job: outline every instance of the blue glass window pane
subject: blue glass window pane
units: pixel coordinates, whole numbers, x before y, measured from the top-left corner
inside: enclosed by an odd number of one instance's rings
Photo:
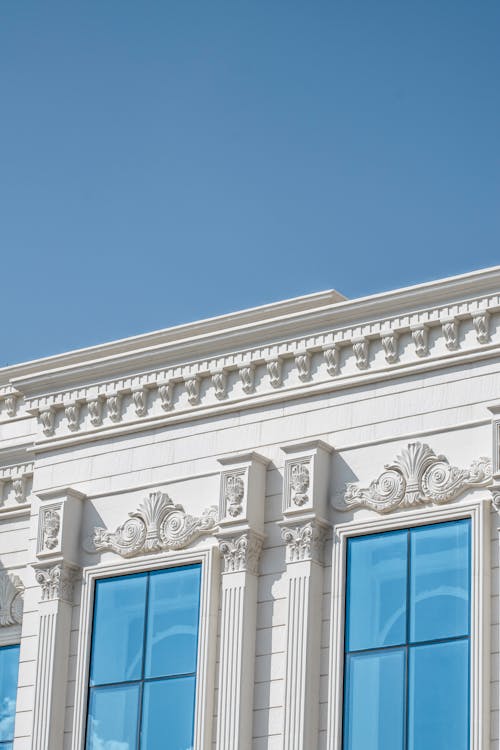
[[[348,545],[347,621],[346,636],[346,649],[351,651],[406,643],[406,601],[408,536],[406,530],[350,539]]]
[[[470,520],[461,521],[411,529],[410,633],[411,643],[467,635],[469,631],[469,597],[470,579],[469,570]]]
[[[118,686],[91,689],[90,694],[86,750],[102,750],[106,748],[121,750],[136,750],[137,744],[138,719],[140,688],[138,683]]]
[[[19,645],[0,648],[0,741],[11,741],[14,737],[14,729],[19,663]]]
[[[157,680],[144,684],[143,709],[143,716],[141,736],[141,750],[191,750],[193,743],[193,735],[195,692],[195,676],[161,680]]]
[[[467,750],[469,746],[469,674],[469,651],[467,639],[450,642],[411,647],[409,657],[409,750]]]
[[[402,750],[404,741],[405,689],[405,649],[391,649],[372,653],[349,655],[346,660],[346,676],[344,738],[344,750]]]
[[[145,678],[194,673],[196,671],[201,567],[198,565],[188,567],[174,568],[156,572],[150,574]]]
[[[140,574],[130,576],[104,579],[96,582],[92,653],[90,684],[93,685],[135,680],[141,678],[147,581],[147,574]]]

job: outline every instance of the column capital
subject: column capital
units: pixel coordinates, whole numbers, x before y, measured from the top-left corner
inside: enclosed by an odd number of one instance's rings
[[[44,565],[36,564],[35,571],[35,577],[37,582],[41,588],[41,597],[42,601],[63,601],[73,604],[73,591],[74,583],[78,576],[80,571],[78,567],[68,564],[61,560],[56,562],[53,560],[48,564]]]
[[[303,561],[309,561],[322,564],[323,560],[323,551],[328,529],[328,524],[322,520],[315,518],[304,519],[299,520],[294,518],[294,523],[281,522],[281,536],[286,545],[286,552],[287,564]]]
[[[223,534],[218,534],[219,548],[223,562],[222,573],[225,574],[239,572],[247,572],[254,575],[258,575],[258,569],[264,536],[249,529],[247,531],[235,536],[230,536]]]

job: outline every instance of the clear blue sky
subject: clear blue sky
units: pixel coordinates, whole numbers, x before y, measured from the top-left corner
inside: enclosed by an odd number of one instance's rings
[[[0,4],[0,213],[1,291],[0,366],[334,286],[350,298],[500,263],[500,2],[496,0],[299,0],[75,0],[2,0]]]

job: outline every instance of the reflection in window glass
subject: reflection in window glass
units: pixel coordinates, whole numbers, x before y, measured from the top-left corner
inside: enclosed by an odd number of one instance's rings
[[[0,750],[6,750],[12,748],[13,744],[17,688],[18,682],[19,660],[19,645],[0,647]]]
[[[470,534],[470,519],[349,539],[347,554],[344,714],[344,750],[469,750]]]
[[[200,564],[100,580],[96,583],[89,692],[86,750],[191,750],[193,741],[201,570]]]

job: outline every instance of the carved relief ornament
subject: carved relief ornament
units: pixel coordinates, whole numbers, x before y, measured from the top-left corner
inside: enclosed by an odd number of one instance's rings
[[[384,471],[365,488],[352,483],[347,484],[341,503],[335,507],[340,511],[363,506],[381,513],[386,513],[396,509],[431,503],[445,504],[453,500],[468,488],[485,486],[491,483],[492,475],[492,467],[490,458],[482,457],[472,463],[469,469],[463,469],[451,466],[446,456],[436,455],[428,445],[416,442],[408,444],[391,464],[387,464]]]
[[[159,491],[149,494],[136,511],[129,513],[129,518],[113,532],[101,527],[95,528],[92,540],[93,551],[112,551],[126,558],[142,554],[181,549],[187,546],[199,537],[210,532],[217,526],[217,507],[210,507],[200,517],[192,516],[186,513],[182,505],[173,503],[169,496]]]
[[[316,521],[311,521],[301,525],[283,527],[281,533],[283,541],[286,543],[287,559],[288,562],[297,562],[305,560],[310,560],[318,562],[322,562],[323,549],[326,536],[326,528],[321,524]]]
[[[242,471],[238,472],[225,472],[223,475],[223,507],[226,514],[235,517],[242,513],[243,509],[243,502],[245,491],[245,484]]]
[[[0,574],[0,626],[4,627],[22,623],[23,603],[23,597],[24,587],[20,579],[17,575],[12,574],[2,571]]]
[[[258,573],[258,566],[263,540],[261,535],[249,531],[237,537],[221,539],[219,542],[219,547],[223,562],[223,573],[229,573],[243,571],[247,571],[255,575]]]
[[[63,563],[58,563],[50,567],[36,569],[35,577],[42,590],[42,600],[62,599],[71,602],[73,597],[73,590],[76,573],[75,569],[67,566]]]

